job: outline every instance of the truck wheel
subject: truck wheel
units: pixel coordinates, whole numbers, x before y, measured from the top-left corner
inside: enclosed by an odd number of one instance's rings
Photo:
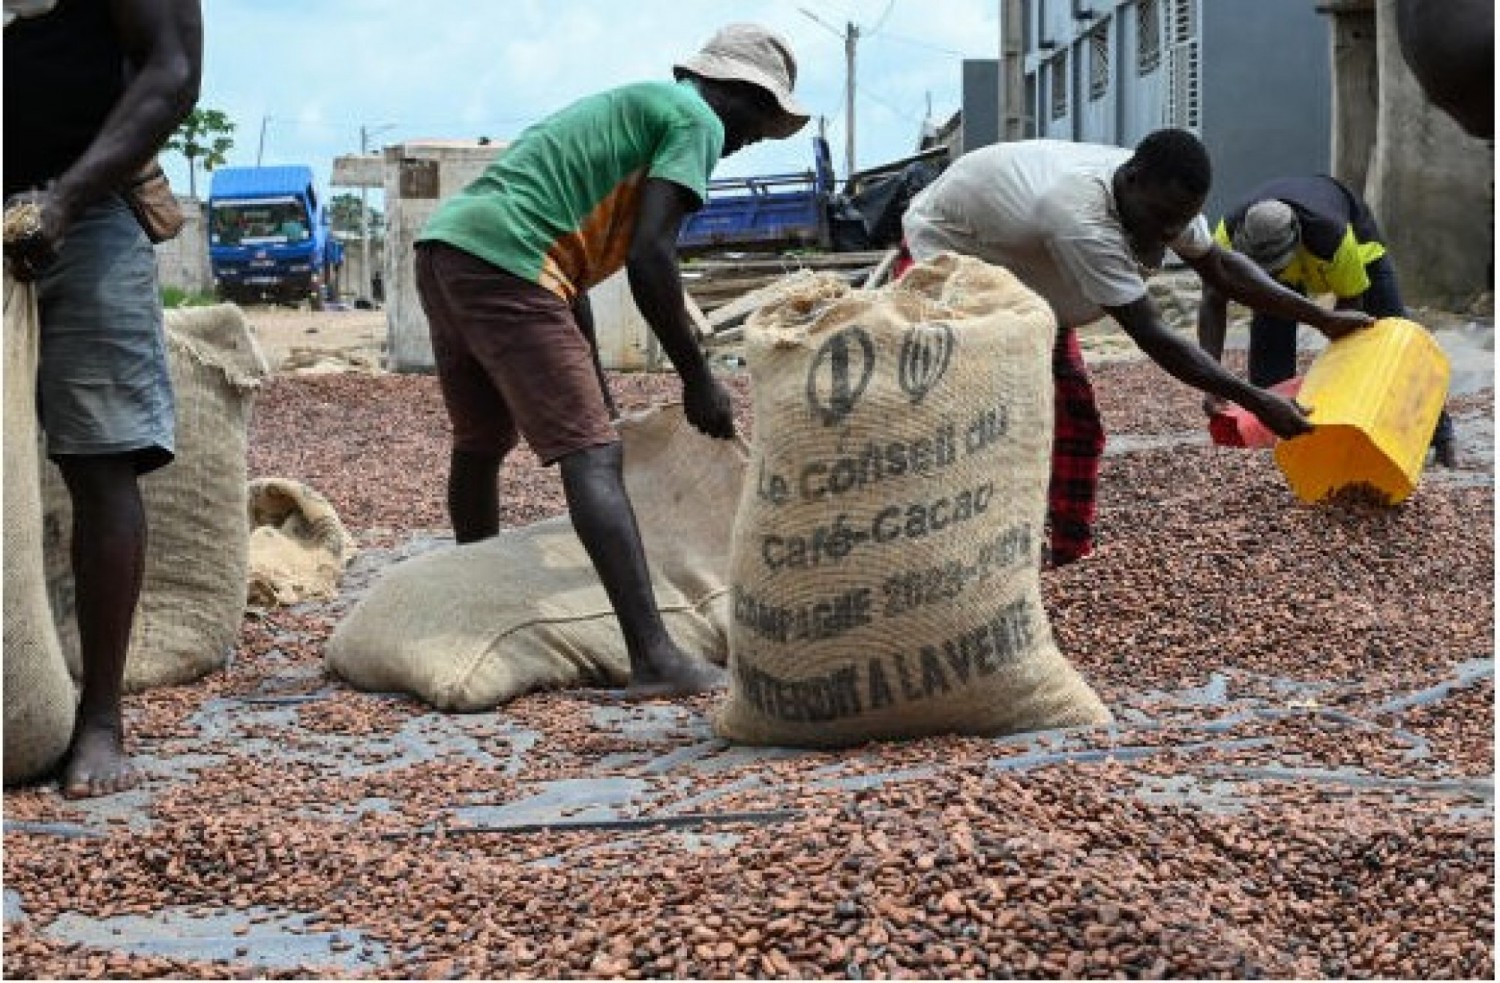
[[[310,278],[297,278],[285,282],[282,286],[277,299],[281,303],[289,307],[298,308],[308,300],[312,287]]]

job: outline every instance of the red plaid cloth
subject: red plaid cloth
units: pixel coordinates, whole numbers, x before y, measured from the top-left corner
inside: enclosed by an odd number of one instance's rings
[[[1052,469],[1048,495],[1048,519],[1050,539],[1050,564],[1056,568],[1089,554],[1093,548],[1093,529],[1097,513],[1096,497],[1101,458],[1105,444],[1105,434],[1075,329],[1060,327],[1054,349],[1053,372],[1055,391],[1055,424]]]
[[[1052,373],[1054,382],[1055,422],[1052,468],[1048,496],[1049,547],[1044,562],[1056,568],[1092,553],[1099,469],[1106,438],[1076,332],[1073,328],[1060,328],[1055,342]],[[899,279],[915,263],[904,241],[892,270],[892,279]]]
[[[914,259],[904,239],[903,239],[899,248],[898,256],[891,268],[890,277],[892,281],[899,280],[915,263]]]

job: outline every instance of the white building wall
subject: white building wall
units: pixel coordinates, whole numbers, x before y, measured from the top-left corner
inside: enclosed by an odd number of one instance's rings
[[[190,293],[212,293],[213,279],[209,260],[204,203],[194,198],[178,195],[178,202],[184,214],[184,226],[178,236],[155,246],[160,287],[170,287]]]

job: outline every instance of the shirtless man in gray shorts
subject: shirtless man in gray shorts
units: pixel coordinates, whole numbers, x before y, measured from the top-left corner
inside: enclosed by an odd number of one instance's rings
[[[47,453],[62,472],[73,506],[72,556],[83,673],[77,721],[60,788],[67,797],[103,796],[133,786],[138,778],[124,751],[121,688],[133,617],[141,589],[147,530],[137,477],[173,460],[174,416],[153,247],[117,190],[156,152],[196,103],[201,73],[202,30],[199,0],[61,0],[29,6],[13,21],[8,3],[4,33],[4,191],[7,204],[25,195],[41,206],[39,230],[5,249],[6,264],[18,279],[36,282],[41,327],[38,404]]]

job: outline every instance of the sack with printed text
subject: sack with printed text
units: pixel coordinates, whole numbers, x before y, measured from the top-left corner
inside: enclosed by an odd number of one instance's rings
[[[899,283],[870,292],[852,291],[833,276],[809,275],[754,315],[746,330],[746,354],[752,379],[755,432],[750,467],[737,511],[731,553],[730,691],[714,722],[722,737],[753,744],[830,746],[939,733],[989,735],[1106,723],[1112,715],[1058,651],[1040,598],[1038,569],[1052,446],[1053,389],[1050,368],[1055,322],[1048,306],[1006,270],[947,254],[912,269]]]

